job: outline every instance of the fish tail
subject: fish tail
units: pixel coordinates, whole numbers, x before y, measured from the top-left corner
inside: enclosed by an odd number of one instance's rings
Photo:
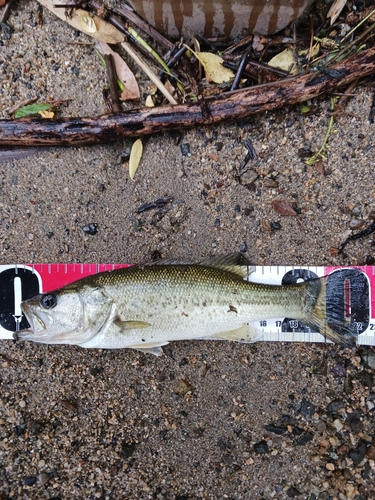
[[[306,318],[307,322],[321,333],[325,337],[333,342],[353,347],[356,343],[358,333],[355,325],[346,319],[344,309],[343,298],[339,289],[340,283],[335,286],[330,286],[330,290],[329,297],[327,297],[327,277],[307,281],[303,284],[306,286],[305,306]],[[329,279],[332,280],[332,274]]]

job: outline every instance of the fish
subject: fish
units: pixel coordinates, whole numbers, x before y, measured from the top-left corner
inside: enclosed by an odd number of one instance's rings
[[[268,285],[250,282],[246,278],[256,269],[240,253],[206,259],[200,263],[191,264],[172,261],[162,261],[149,265],[135,265],[131,267],[98,273],[81,279],[56,290],[40,294],[21,303],[21,309],[31,327],[15,333],[15,339],[51,344],[67,344],[90,348],[118,349],[129,348],[157,355],[162,355],[162,347],[173,341],[199,339],[229,340],[247,343],[261,340],[263,334],[250,323],[271,318],[287,317],[302,321],[334,342],[349,345],[355,344],[357,330],[340,316],[340,308],[331,307],[328,319],[326,312],[326,277],[289,285]]]

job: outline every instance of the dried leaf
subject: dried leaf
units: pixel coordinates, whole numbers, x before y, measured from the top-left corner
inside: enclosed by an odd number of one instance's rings
[[[7,0],[0,0],[0,7],[4,6],[6,1]]]
[[[143,145],[141,139],[137,139],[134,143],[131,150],[129,162],[129,175],[131,180],[135,179],[134,178],[140,163],[142,157],[143,149]]]
[[[320,50],[320,44],[321,43],[317,42],[311,47],[311,51],[310,49],[300,50],[298,53],[299,56],[307,55],[309,54],[310,59],[312,59],[316,57],[319,54]]]
[[[294,59],[294,54],[292,49],[287,48],[283,51],[272,58],[268,63],[268,65],[282,70],[287,71],[292,75],[297,75],[298,71],[295,58]]]
[[[125,88],[122,93],[120,99],[124,101],[129,100],[140,99],[140,92],[138,84],[133,73],[129,67],[126,63],[118,53],[113,51],[105,42],[99,41],[97,47],[101,54],[112,54],[118,79],[121,81]]]
[[[320,161],[315,162],[315,164],[314,164],[317,171],[319,173],[323,175],[324,175],[324,166],[322,162],[322,161],[318,160]]]
[[[331,6],[327,14],[327,18],[330,18],[330,24],[332,25],[335,21],[341,12],[347,2],[347,0],[335,0]]]
[[[85,12],[81,12],[79,16],[80,21],[84,32],[88,33],[89,34],[96,33],[97,29],[94,19],[92,18],[90,14],[86,14]]]
[[[222,64],[223,60],[221,57],[211,53],[199,52],[194,52],[192,51],[197,59],[201,63],[204,68],[208,80],[218,84],[229,82],[235,76],[233,72],[229,69],[225,68]]]
[[[71,18],[66,16],[65,9],[54,7],[56,0],[38,0],[39,3],[48,9],[61,19],[69,24],[76,29],[81,31],[92,37],[107,43],[116,44],[124,41],[125,37],[122,33],[109,23],[97,16],[92,16],[89,12],[82,9],[74,9]],[[92,22],[81,22],[85,18],[92,18]],[[95,26],[95,30],[93,31],[93,26]]]
[[[42,110],[37,113],[43,118],[53,118],[54,116],[54,112],[50,111],[46,111]]]
[[[51,110],[52,106],[51,104],[47,103],[33,103],[35,104],[30,104],[22,107],[15,112],[14,114],[14,118],[18,118],[29,117],[37,115],[41,112]]]
[[[288,202],[280,200],[274,200],[273,199],[272,204],[273,209],[277,211],[280,215],[285,216],[296,216],[297,214],[290,204]]]
[[[145,105],[148,107],[154,107],[155,105],[151,95],[148,95],[146,99]]]

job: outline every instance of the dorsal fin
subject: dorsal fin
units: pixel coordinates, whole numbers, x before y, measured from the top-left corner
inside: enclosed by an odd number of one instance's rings
[[[251,273],[255,271],[255,266],[251,265],[247,259],[240,253],[231,254],[222,256],[217,256],[210,258],[206,259],[197,265],[215,268],[227,271],[235,274],[243,278],[248,277]]]

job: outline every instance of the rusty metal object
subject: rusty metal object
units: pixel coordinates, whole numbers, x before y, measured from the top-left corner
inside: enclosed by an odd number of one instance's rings
[[[314,0],[129,0],[139,14],[152,25],[172,37],[179,37],[180,35],[203,34],[208,37],[220,35],[225,35],[233,38],[241,34],[250,34],[254,33],[262,35],[272,34],[281,30],[298,19],[311,5]]]

